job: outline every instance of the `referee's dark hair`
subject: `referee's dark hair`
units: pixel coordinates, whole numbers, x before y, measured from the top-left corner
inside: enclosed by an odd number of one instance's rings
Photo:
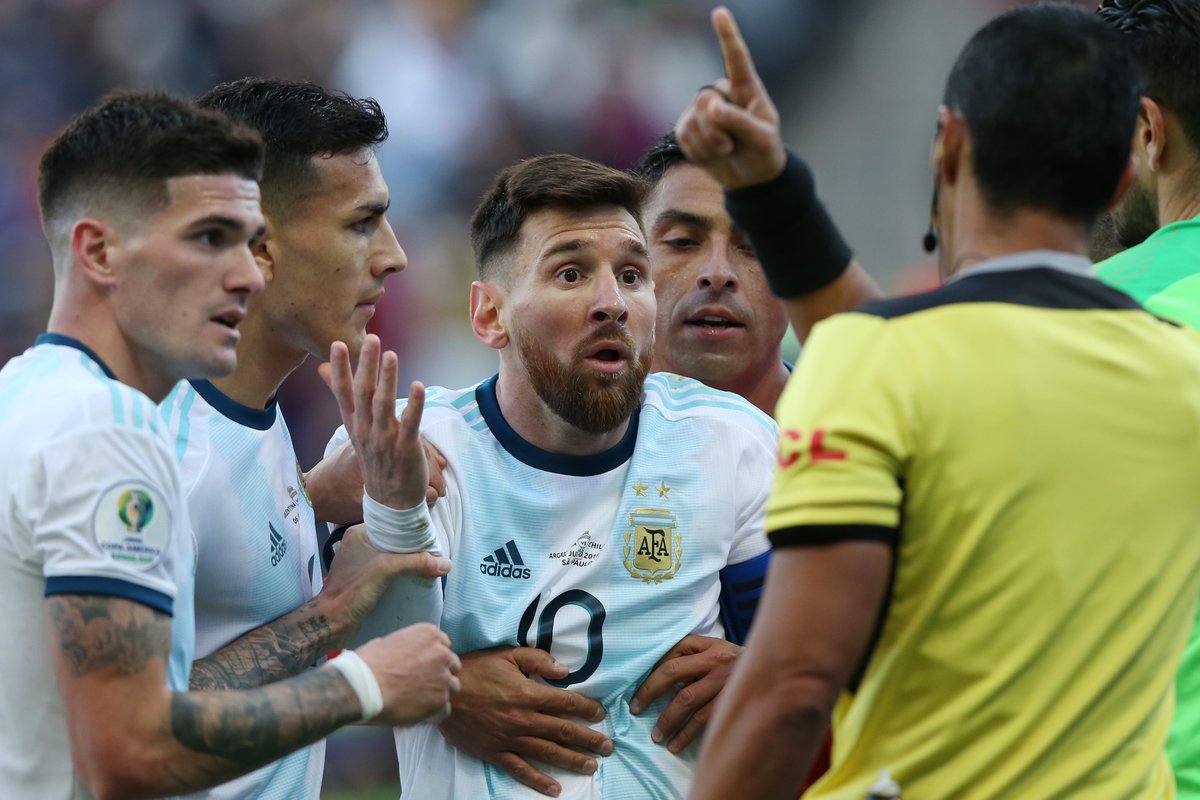
[[[1177,117],[1190,144],[1200,150],[1200,4],[1193,0],[1102,0],[1097,12],[1101,20],[1119,32],[1131,48],[1147,80],[1146,95],[1169,110]]]
[[[258,78],[244,78],[218,85],[195,100],[197,106],[221,111],[261,133],[266,149],[266,158],[260,185],[263,209],[278,221],[293,211],[298,201],[308,196],[317,177],[312,161],[313,157],[349,154],[375,147],[388,138],[386,118],[376,100],[369,98],[359,99],[340,92],[331,92],[314,83]]]
[[[1123,38],[1089,12],[1064,4],[1020,6],[994,19],[973,36],[959,56],[947,81],[944,105],[965,118],[972,142],[974,171],[985,200],[999,213],[1032,207],[1090,223],[1111,200],[1128,159],[1144,81]]]

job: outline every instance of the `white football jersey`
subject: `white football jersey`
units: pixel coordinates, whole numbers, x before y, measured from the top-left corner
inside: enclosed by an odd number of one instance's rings
[[[628,709],[634,692],[669,648],[690,633],[722,637],[728,624],[744,626],[732,604],[723,604],[724,577],[760,589],[769,547],[763,531],[763,513],[775,464],[776,423],[740,397],[675,375],[653,374],[645,382],[641,406],[621,443],[606,452],[583,457],[544,452],[522,439],[503,418],[495,394],[496,377],[465,390],[429,389],[421,431],[446,457],[447,495],[432,509],[440,546],[455,563],[445,582],[441,624],[458,652],[518,644],[546,649],[573,671],[557,684],[595,699],[606,708],[606,719],[592,726],[614,739],[614,753],[600,759],[597,774],[588,777],[540,765],[563,785],[562,797],[615,800],[684,797],[690,787],[698,745],[676,755],[651,740],[651,728],[671,698],[664,697],[636,717]],[[404,795],[419,798],[539,798],[498,768],[453,750],[432,724],[395,731]],[[340,430],[329,449],[346,439]]]
[[[265,409],[256,409],[234,402],[205,380],[180,383],[159,407],[180,462],[186,500],[198,549],[196,571],[196,658],[206,657],[244,634],[296,609],[316,595],[321,583],[314,516],[286,423],[274,401]],[[226,784],[194,795],[204,798],[282,800],[319,797],[324,763],[325,742],[320,741]]]
[[[93,352],[78,341],[58,334],[43,334],[35,346],[0,369],[0,490],[5,495],[0,516],[0,635],[7,644],[0,651],[0,794],[6,800],[49,800],[90,796],[73,772],[62,700],[57,687],[44,611],[44,595],[93,594],[127,598],[173,616],[168,682],[171,689],[186,691],[192,656],[192,578],[194,546],[183,501],[177,464],[152,400],[117,380]]]

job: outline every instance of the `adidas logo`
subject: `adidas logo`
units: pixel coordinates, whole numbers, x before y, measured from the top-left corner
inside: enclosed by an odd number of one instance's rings
[[[509,540],[505,545],[495,550],[492,554],[485,557],[479,567],[481,573],[489,576],[527,580],[531,578],[531,570],[527,568],[514,540]]]
[[[285,540],[269,522],[270,539],[271,545],[271,563],[274,568],[283,558],[287,551],[287,545]]]

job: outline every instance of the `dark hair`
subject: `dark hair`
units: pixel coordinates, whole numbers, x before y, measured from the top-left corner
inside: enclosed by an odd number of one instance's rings
[[[629,212],[641,225],[640,207],[645,195],[645,183],[636,175],[570,155],[547,155],[522,161],[501,171],[485,194],[471,219],[471,241],[480,276],[487,278],[491,273],[495,257],[506,252],[517,242],[522,224],[529,215],[544,208],[583,210],[604,206],[617,206]]]
[[[1200,5],[1192,0],[1102,0],[1097,12],[1102,20],[1120,33],[1130,47],[1147,80],[1146,94],[1177,116],[1191,145],[1200,149]]]
[[[266,158],[261,187],[264,208],[276,215],[287,213],[295,201],[302,198],[315,176],[312,161],[313,156],[346,154],[377,146],[388,138],[386,118],[376,100],[368,98],[360,99],[338,92],[330,92],[313,83],[255,78],[244,78],[216,86],[195,100],[197,106],[219,110],[259,131],[266,145]]]
[[[77,115],[45,151],[40,162],[38,200],[48,238],[51,224],[75,203],[87,197],[97,207],[131,203],[160,204],[167,201],[165,180],[176,176],[231,173],[250,180],[259,180],[263,162],[263,148],[259,134],[219,113],[198,109],[186,102],[160,92],[117,91],[106,96],[97,105]]]
[[[671,130],[662,135],[655,143],[642,157],[634,169],[635,173],[651,187],[656,185],[670,168],[682,163],[687,163],[687,159],[676,138],[675,133]]]
[[[1025,207],[1047,210],[1068,218],[1091,222],[1110,201],[1128,159],[1143,81],[1130,53],[1118,35],[1084,10],[1059,3],[1018,7],[992,20],[973,36],[956,61],[947,82],[944,104],[964,117],[973,143],[973,166],[983,197],[996,211],[1005,212]]]

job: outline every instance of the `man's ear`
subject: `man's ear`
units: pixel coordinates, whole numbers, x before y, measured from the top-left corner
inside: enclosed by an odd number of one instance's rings
[[[471,286],[470,309],[472,328],[477,338],[489,347],[499,350],[507,346],[509,340],[507,329],[501,313],[505,297],[502,290],[494,283],[487,281],[474,281]]]
[[[1143,96],[1140,100],[1140,106],[1135,128],[1134,143],[1134,152],[1144,163],[1144,167],[1151,173],[1158,171],[1166,154],[1167,134],[1164,111],[1153,99]]]
[[[252,255],[264,277],[265,282],[270,283],[274,274],[274,256],[276,248],[275,243],[271,238],[269,224],[267,231],[251,248]]]
[[[945,106],[938,106],[938,134],[935,140],[932,157],[935,174],[935,182],[938,175],[947,186],[955,185],[967,142],[968,133],[965,119]]]
[[[80,272],[89,282],[102,287],[112,287],[117,281],[115,265],[118,261],[122,243],[115,229],[100,220],[88,217],[75,221],[70,234],[70,245],[73,259]]]

